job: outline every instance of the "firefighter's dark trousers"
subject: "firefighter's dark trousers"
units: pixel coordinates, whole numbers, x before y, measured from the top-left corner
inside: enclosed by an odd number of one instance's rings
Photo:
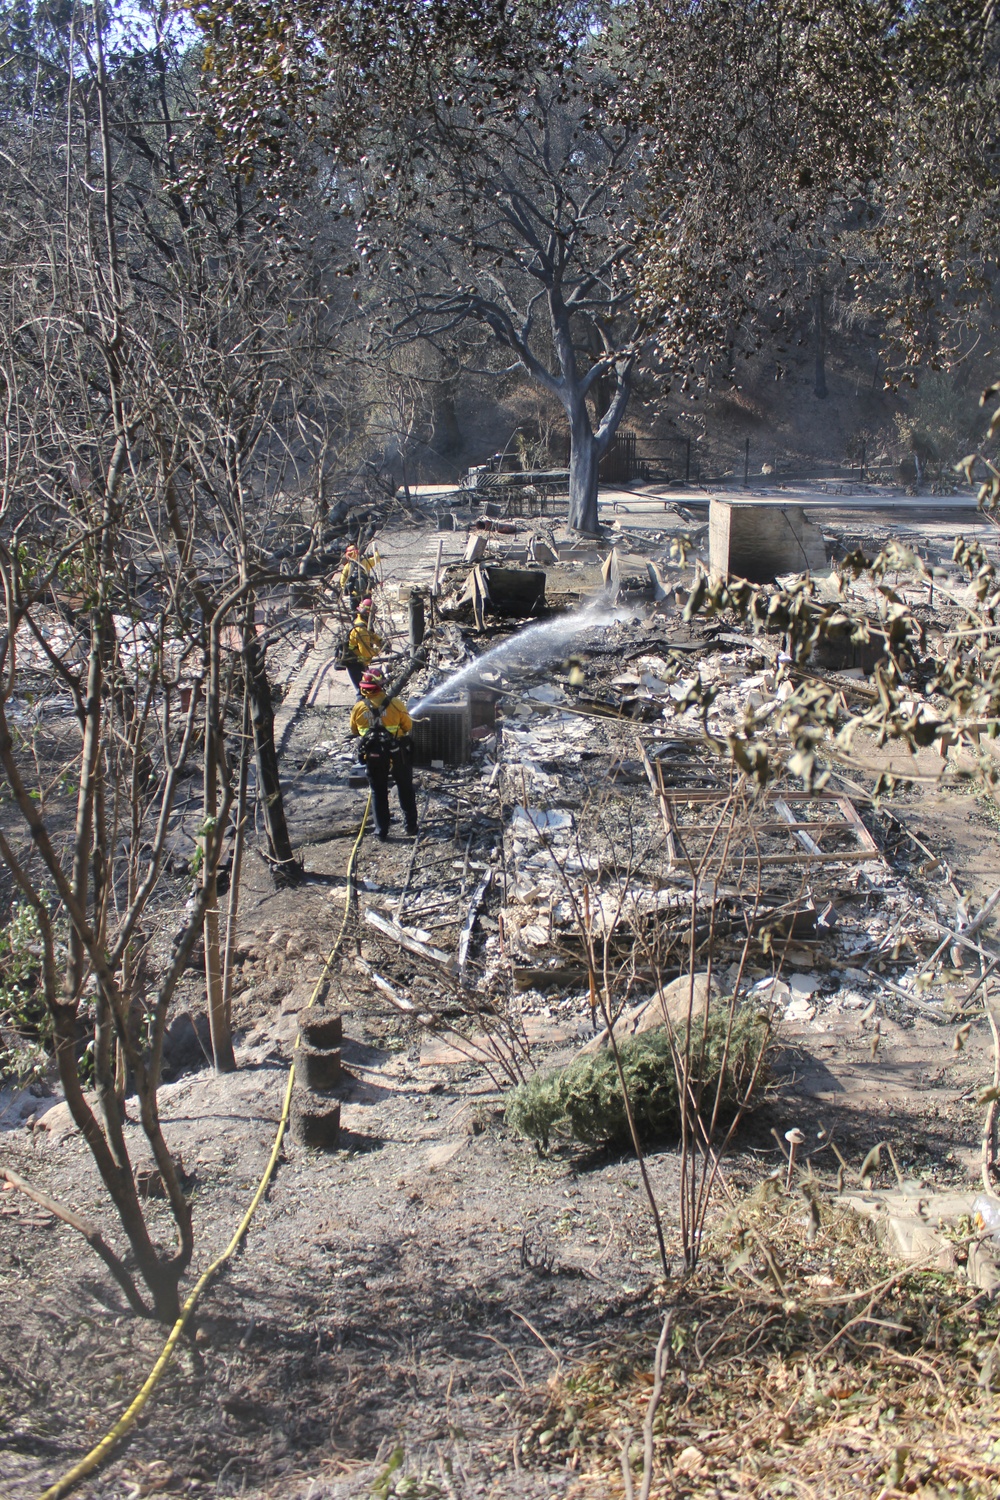
[[[345,667],[350,679],[354,686],[356,691],[360,694],[360,684],[366,670],[366,667],[361,662],[350,659],[345,659]]]
[[[413,836],[417,831],[417,808],[413,780],[412,762],[413,756],[412,746],[404,744],[390,754],[369,754],[365,762],[372,798],[377,835],[383,841],[388,838],[390,822],[389,799],[389,784],[390,776],[395,782],[407,833]]]

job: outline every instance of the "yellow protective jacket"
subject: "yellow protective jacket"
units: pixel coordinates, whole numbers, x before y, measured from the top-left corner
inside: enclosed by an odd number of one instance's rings
[[[394,698],[387,703],[383,693],[372,697],[371,701],[381,711],[380,715],[381,723],[388,733],[397,739],[407,735],[412,731],[412,720],[405,706],[400,699]],[[352,709],[350,721],[350,733],[355,736],[362,736],[374,727],[375,720],[369,709],[369,704],[363,697]]]
[[[339,585],[341,593],[350,592],[360,594],[367,591],[370,586],[371,576],[379,559],[377,553],[362,559],[348,559],[341,570]]]
[[[363,665],[368,666],[386,642],[379,635],[371,631],[362,622],[356,622],[350,633],[348,640],[348,654]]]

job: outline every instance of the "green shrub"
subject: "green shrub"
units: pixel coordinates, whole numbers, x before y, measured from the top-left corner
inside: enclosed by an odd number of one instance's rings
[[[43,1075],[49,1062],[44,1045],[51,1037],[51,1024],[40,988],[41,954],[41,935],[34,909],[26,903],[15,903],[10,921],[0,929],[0,1078],[7,1076],[22,1084]]]
[[[579,1057],[570,1064],[535,1074],[512,1091],[507,1104],[506,1121],[513,1130],[547,1147],[553,1134],[567,1136],[585,1145],[628,1145],[631,1140],[614,1055],[607,1047],[597,1053]],[[641,1142],[676,1134],[680,1127],[677,1080],[667,1032],[660,1028],[620,1042],[618,1049],[633,1114]],[[746,1008],[735,1015],[722,1088],[721,1114],[731,1116],[750,1081],[755,1063],[768,1042],[770,1030],[767,1018]],[[703,1078],[707,1108],[711,1108],[722,1065],[728,1021],[728,1006],[710,1012],[704,1056]],[[692,1034],[692,1067],[696,1067],[701,1054],[702,1030],[697,1025]],[[756,1081],[763,1082],[763,1066]]]

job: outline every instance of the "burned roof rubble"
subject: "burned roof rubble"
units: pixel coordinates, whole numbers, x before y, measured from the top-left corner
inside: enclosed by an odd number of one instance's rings
[[[851,647],[804,665],[789,658],[780,633],[751,633],[736,618],[686,619],[685,607],[705,536],[673,514],[656,530],[616,526],[613,549],[573,541],[556,527],[489,523],[473,530],[475,566],[520,564],[545,555],[547,612],[539,623],[521,624],[480,609],[468,589],[470,550],[444,563],[430,666],[410,684],[416,704],[466,702],[469,689],[489,689],[491,719],[474,730],[466,765],[429,765],[431,817],[454,818],[465,848],[431,863],[416,855],[399,893],[366,893],[386,942],[373,973],[472,1060],[487,1059],[498,1079],[515,1080],[548,1056],[568,1056],[603,1030],[592,981],[595,967],[614,1018],[625,1014],[681,974],[707,970],[714,988],[766,1009],[777,1025],[820,1035],[849,1020],[877,1048],[880,1022],[949,1021],[977,994],[975,965],[993,956],[975,940],[976,918],[960,900],[946,860],[912,837],[889,803],[872,804],[871,785],[841,771],[811,790],[791,775],[778,776],[762,790],[732,765],[726,742],[764,709],[787,701],[805,678],[821,680],[850,703],[874,693],[870,674]],[[852,588],[877,625],[880,596],[863,578]],[[405,979],[393,980],[392,942],[405,939]],[[909,588],[912,603],[926,609],[927,585]],[[403,586],[397,627],[402,630],[408,587]],[[838,585],[829,575],[816,583],[819,594]],[[780,741],[780,722],[771,721],[763,732]],[[959,610],[963,583],[951,579]]]

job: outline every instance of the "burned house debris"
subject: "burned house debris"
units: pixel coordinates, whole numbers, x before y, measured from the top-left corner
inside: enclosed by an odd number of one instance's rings
[[[541,623],[513,630],[501,614],[491,625],[471,578],[531,577],[532,527],[510,525],[503,531],[473,529],[475,572],[465,576],[458,553],[442,572],[430,669],[414,682],[414,737],[437,807],[454,811],[457,882],[425,869],[423,850],[410,855],[405,886],[423,893],[409,914],[373,905],[363,918],[370,944],[380,935],[407,956],[397,973],[390,952],[364,953],[365,972],[402,1013],[420,1014],[463,1056],[484,1060],[499,1078],[522,1079],[541,1036],[582,1047],[602,1026],[594,974],[613,1020],[650,1005],[658,989],[692,973],[710,972],[713,991],[767,1009],[772,1026],[836,1027],[857,1014],[932,1016],[939,992],[936,928],[956,920],[948,902],[911,891],[898,860],[886,863],[886,820],[850,780],[809,788],[786,777],[759,787],[718,750],[766,710],[792,701],[803,680],[821,680],[842,705],[864,703],[871,691],[857,666],[839,673],[792,659],[786,632],[685,617],[692,561],[671,552],[669,531],[622,527],[613,552],[589,550],[549,530],[548,610]],[[472,991],[505,998],[502,1007],[469,1004]],[[503,574],[489,560],[522,560]],[[871,637],[877,643],[880,617],[873,607]],[[520,613],[542,608],[541,591]]]
[[[964,891],[922,801],[876,781],[937,776],[943,757],[878,733],[948,711],[925,669],[934,635],[963,628],[962,573],[934,574],[934,588],[961,601],[930,614],[927,578],[861,574],[842,590],[832,575],[779,577],[754,597],[713,574],[709,528],[660,506],[617,520],[601,544],[574,539],[556,524],[469,516],[452,536],[412,524],[378,539],[385,565],[372,602],[387,682],[407,680],[420,832],[375,840],[346,727],[354,694],[331,666],[336,624],[302,638],[279,717],[291,833],[304,852],[305,882],[279,903],[248,875],[255,915],[234,957],[238,1072],[226,1084],[188,1062],[160,1092],[163,1123],[197,1173],[224,1181],[226,1151],[238,1154],[240,1192],[274,1143],[274,1079],[295,1063],[286,1154],[250,1254],[317,1280],[345,1273],[328,1302],[343,1343],[412,1256],[425,1268],[447,1255],[448,1276],[520,1308],[549,1343],[575,1318],[582,1346],[679,1287],[697,1288],[723,1245],[725,1276],[754,1314],[749,1340],[794,1297],[818,1351],[857,1315],[853,1301],[833,1316],[823,1299],[840,1296],[832,1225],[851,1243],[875,1285],[929,1263],[961,1300],[993,1293],[1000,1269],[985,1231],[965,1255],[954,1248],[991,1201],[978,1191],[978,1086],[989,1081],[987,1025],[972,1031],[1000,959],[990,923],[1000,901],[987,861],[978,890]],[[33,1152],[50,1140],[79,1145],[59,1101],[23,1092],[17,1107]],[[888,647],[911,640],[911,617],[926,629],[919,663],[893,699],[883,680]],[[202,1137],[210,1108],[247,1138],[212,1149]],[[826,714],[831,731],[808,762],[806,699]],[[871,541],[840,517],[842,553]],[[622,1233],[613,1228],[623,1200],[636,1203]],[[995,1161],[995,1119],[987,1120],[986,1162]],[[518,1459],[552,1450],[529,1437]]]

